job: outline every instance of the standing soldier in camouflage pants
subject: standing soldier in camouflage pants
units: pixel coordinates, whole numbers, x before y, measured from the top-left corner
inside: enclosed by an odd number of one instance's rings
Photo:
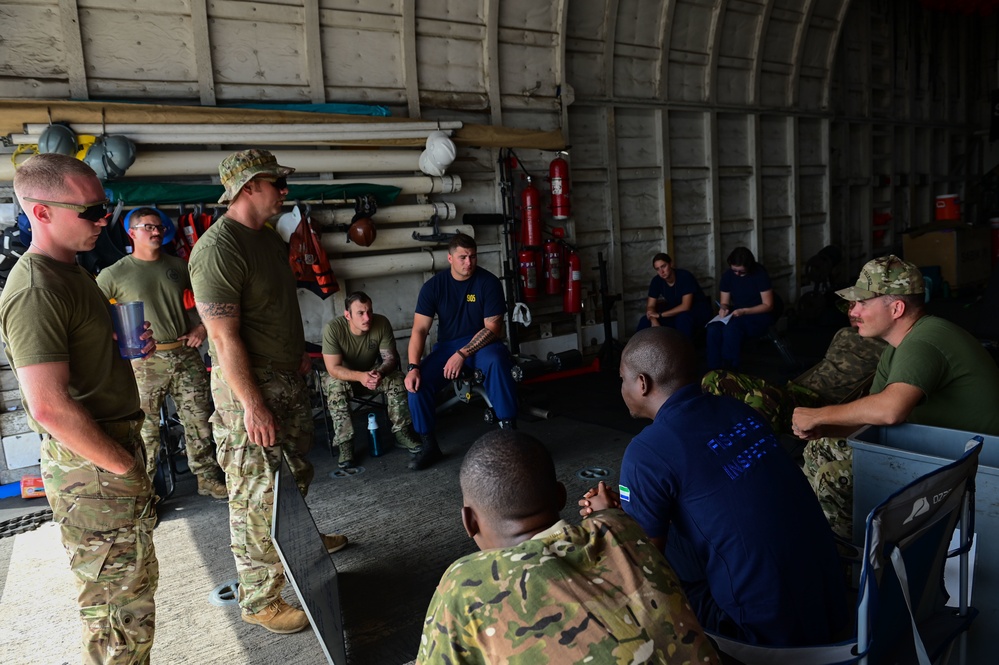
[[[349,402],[356,395],[386,394],[388,417],[398,444],[414,454],[420,450],[420,443],[412,432],[405,378],[400,369],[395,339],[391,325],[386,317],[373,313],[372,300],[363,292],[358,291],[349,295],[345,302],[344,316],[330,321],[325,327],[323,337],[323,357],[328,374],[323,376],[323,387],[326,394],[335,436],[333,443],[339,447],[339,468],[344,469],[353,468],[353,447],[354,431]]]
[[[591,662],[605,665],[639,663],[718,664],[718,656],[705,635],[673,569],[632,518],[616,508],[592,513],[575,526],[559,518],[566,501],[565,487],[557,481],[552,457],[536,438],[507,429],[486,434],[471,446],[461,466],[460,481],[463,498],[462,523],[481,551],[459,559],[446,570],[429,605],[417,659],[420,665],[447,663],[495,663],[518,662],[537,664]]]
[[[41,466],[46,493],[76,580],[80,613],[83,624],[82,647],[84,665],[127,665],[148,663],[155,625],[154,596],[158,580],[158,566],[151,536],[155,518],[152,484],[145,471],[145,454],[139,434],[142,418],[136,384],[128,362],[121,358],[112,336],[112,323],[106,300],[90,275],[75,263],[76,252],[92,250],[106,221],[106,195],[92,168],[71,157],[53,153],[34,156],[18,167],[13,183],[16,196],[32,225],[32,245],[12,269],[0,300],[0,329],[10,365],[15,368],[30,426],[42,435]],[[144,354],[153,352],[152,330],[146,330]]]
[[[141,430],[146,452],[146,469],[151,478],[155,475],[157,453],[160,446],[159,426],[161,406],[168,392],[174,397],[184,428],[189,469],[197,477],[198,493],[218,499],[228,498],[221,470],[215,459],[210,427],[210,395],[208,373],[198,351],[206,336],[205,327],[200,322],[192,326],[185,308],[184,293],[190,286],[187,265],[182,259],[162,253],[164,228],[160,214],[152,208],[140,208],[131,213],[127,230],[133,244],[133,253],[100,272],[97,281],[107,297],[118,302],[143,301],[146,315],[159,336],[156,352],[152,356],[131,361],[146,418]]]
[[[225,191],[219,202],[229,204],[228,211],[205,232],[192,251],[189,266],[197,308],[207,329],[213,363],[211,382],[216,412],[211,417],[220,465],[225,473],[229,497],[231,548],[235,559],[239,584],[238,598],[243,620],[276,633],[294,633],[309,626],[305,612],[288,605],[281,597],[286,575],[271,538],[275,472],[286,459],[303,496],[315,473],[306,457],[313,441],[312,411],[304,376],[312,367],[305,349],[303,323],[286,245],[266,221],[279,214],[287,191],[286,176],[295,170],[278,165],[272,153],[262,150],[245,150],[226,157],[218,168]],[[344,548],[348,541],[342,534],[323,535],[328,553]]]

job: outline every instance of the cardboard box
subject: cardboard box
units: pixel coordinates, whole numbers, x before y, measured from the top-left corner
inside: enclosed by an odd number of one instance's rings
[[[905,234],[903,238],[903,259],[919,266],[940,266],[942,277],[954,290],[987,282],[991,272],[991,235],[989,227],[960,224],[930,224]]]

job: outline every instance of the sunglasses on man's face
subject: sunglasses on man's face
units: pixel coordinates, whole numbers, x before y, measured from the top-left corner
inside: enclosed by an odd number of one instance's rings
[[[23,197],[24,201],[57,207],[69,209],[77,212],[79,218],[91,222],[98,222],[109,214],[108,206],[109,202],[107,199],[99,202],[80,204],[36,199],[27,197]]]
[[[262,180],[273,184],[276,189],[280,191],[288,188],[287,178],[285,177],[274,178],[268,177],[261,178],[257,178],[258,180]]]

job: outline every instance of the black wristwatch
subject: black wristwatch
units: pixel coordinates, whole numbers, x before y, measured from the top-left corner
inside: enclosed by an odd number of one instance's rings
[[[407,373],[415,369],[418,370],[420,369],[420,364],[410,363],[407,368]]]

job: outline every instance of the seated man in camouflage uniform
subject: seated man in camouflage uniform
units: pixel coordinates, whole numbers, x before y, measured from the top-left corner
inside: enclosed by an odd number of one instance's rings
[[[836,332],[822,360],[800,376],[780,388],[761,378],[725,370],[709,371],[703,378],[701,384],[703,392],[719,395],[726,395],[741,400],[765,416],[776,434],[790,433],[792,411],[799,406],[816,407],[839,403],[858,396],[868,388],[886,342],[877,338],[864,338],[851,325]]]
[[[132,364],[145,417],[142,429],[142,437],[146,452],[146,469],[152,479],[155,474],[160,441],[160,409],[168,393],[174,398],[185,433],[185,444],[189,469],[197,477],[197,493],[222,500],[228,496],[221,469],[214,456],[214,445],[209,421],[212,411],[208,372],[198,350],[206,337],[205,327],[201,322],[191,325],[183,293],[190,288],[188,266],[183,259],[163,253],[162,246],[165,230],[159,212],[151,208],[139,208],[131,214],[127,230],[133,245],[133,252],[100,272],[96,280],[106,296],[118,302],[143,301],[145,313],[158,336],[156,352],[152,356],[133,360]]]
[[[345,469],[353,467],[354,435],[350,406],[350,401],[355,395],[366,396],[385,392],[387,399],[388,417],[398,444],[413,454],[419,451],[420,443],[412,432],[407,390],[404,383],[405,378],[399,368],[398,354],[391,324],[385,316],[373,313],[372,301],[366,293],[358,291],[349,295],[345,302],[344,316],[332,320],[326,325],[323,335],[323,356],[328,375],[324,375],[322,380],[334,429],[334,445],[339,446],[339,467]]]
[[[866,263],[855,286],[836,292],[851,304],[849,315],[863,338],[879,338],[888,343],[881,355],[869,395],[847,403],[816,408],[797,407],[792,414],[792,434],[809,442],[805,449],[806,471],[833,529],[844,538],[852,537],[853,488],[852,453],[844,438],[864,425],[888,426],[908,422],[991,435],[999,435],[999,371],[987,352],[969,333],[952,323],[925,313],[923,277],[916,266],[890,254]]]
[[[497,663],[501,662],[560,663],[578,662],[621,663],[718,663],[718,657],[703,632],[671,568],[634,521],[616,508],[595,512],[575,527],[558,518],[567,498],[565,488],[556,478],[552,457],[537,439],[509,429],[483,435],[468,451],[459,474],[463,497],[462,519],[465,529],[482,551],[459,559],[446,570],[428,609],[417,663]]]

